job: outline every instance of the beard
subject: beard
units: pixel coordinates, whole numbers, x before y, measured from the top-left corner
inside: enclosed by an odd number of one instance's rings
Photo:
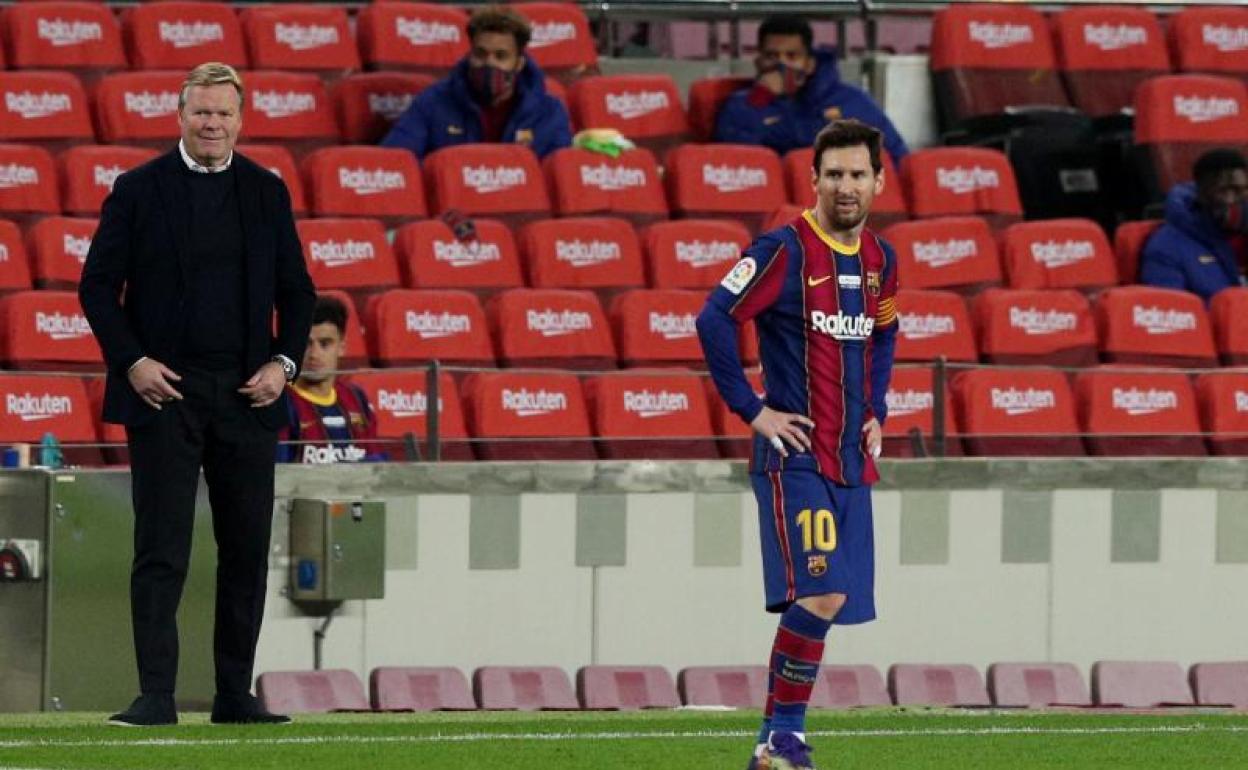
[[[849,230],[854,228],[863,223],[869,213],[869,209],[859,203],[857,208],[853,214],[849,215],[842,215],[834,205],[831,211],[829,218],[834,228],[841,230]]]

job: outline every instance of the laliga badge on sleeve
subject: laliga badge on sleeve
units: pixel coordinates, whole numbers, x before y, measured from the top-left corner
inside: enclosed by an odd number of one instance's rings
[[[739,295],[749,283],[756,273],[756,261],[750,257],[745,257],[738,261],[721,282],[723,287],[735,295]]]

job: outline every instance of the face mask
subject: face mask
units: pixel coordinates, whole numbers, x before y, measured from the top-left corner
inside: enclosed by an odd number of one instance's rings
[[[803,69],[797,68],[786,65],[782,62],[775,62],[762,70],[761,74],[767,74],[771,72],[779,73],[782,79],[782,94],[787,97],[794,97],[804,84],[808,73]]]
[[[478,100],[487,105],[492,104],[509,96],[514,88],[516,74],[514,70],[505,70],[491,65],[471,63],[468,69],[468,81],[471,89]]]
[[[1211,213],[1214,220],[1225,233],[1233,235],[1248,233],[1248,200],[1242,200],[1232,204],[1215,204],[1211,209]]]

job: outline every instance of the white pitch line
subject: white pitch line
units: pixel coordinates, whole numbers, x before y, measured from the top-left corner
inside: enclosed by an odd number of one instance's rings
[[[0,741],[0,750],[26,748],[192,747],[209,747],[247,745],[312,745],[328,743],[341,744],[423,744],[510,741],[514,742],[535,741],[549,742],[666,739],[718,739],[739,738],[756,735],[756,731],[737,730],[733,731],[682,731],[569,733],[481,733],[379,736],[339,735],[263,738],[231,738],[209,739],[155,738],[130,741],[113,739],[61,741],[41,739]],[[946,728],[916,730],[890,729],[829,730],[809,731],[807,735],[834,738],[989,736],[1018,735],[1031,736],[1082,735],[1230,733],[1248,733],[1248,726],[1215,726],[1196,723],[1192,725],[1167,725],[1148,727],[1058,728],[1032,727]]]

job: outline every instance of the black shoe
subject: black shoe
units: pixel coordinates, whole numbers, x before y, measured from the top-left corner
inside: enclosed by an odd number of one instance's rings
[[[148,694],[137,697],[125,711],[113,715],[108,719],[108,724],[116,726],[137,727],[171,725],[177,725],[177,714],[172,695],[166,694]]]
[[[291,722],[290,716],[269,713],[260,703],[258,699],[251,695],[224,695],[218,694],[214,699],[211,717],[212,724],[287,724]]]

